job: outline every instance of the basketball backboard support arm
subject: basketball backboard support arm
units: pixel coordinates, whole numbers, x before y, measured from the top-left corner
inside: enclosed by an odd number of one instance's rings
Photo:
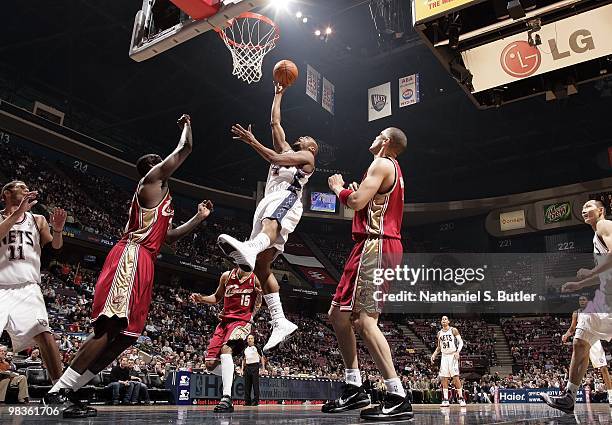
[[[221,9],[214,15],[206,19],[196,20],[187,17],[171,27],[153,34],[153,10],[156,0],[143,0],[142,8],[136,13],[129,51],[129,57],[138,62],[146,60],[170,49],[205,32],[226,26],[227,21],[243,13],[263,5],[268,0],[223,0]]]

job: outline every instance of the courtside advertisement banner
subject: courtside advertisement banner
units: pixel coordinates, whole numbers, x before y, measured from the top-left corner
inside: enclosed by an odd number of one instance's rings
[[[335,88],[333,84],[325,78],[323,78],[322,89],[322,107],[334,116],[335,94]]]
[[[529,46],[526,32],[465,51],[461,53],[465,65],[473,75],[473,83],[475,93],[522,79],[546,73],[551,71],[612,54],[612,4],[602,7],[543,26],[538,33],[543,43],[536,47]]]
[[[414,104],[419,102],[419,74],[414,74],[399,79],[399,106],[400,108]]]
[[[319,88],[320,84],[321,74],[315,69],[311,66],[307,65],[306,93],[306,94],[315,101],[318,102]]]
[[[388,116],[392,114],[391,101],[391,86],[389,81],[387,83],[368,89],[368,121],[376,120]]]

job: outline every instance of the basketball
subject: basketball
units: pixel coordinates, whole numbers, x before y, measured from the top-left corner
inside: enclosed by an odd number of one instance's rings
[[[298,69],[296,65],[292,61],[288,60],[282,60],[277,62],[274,68],[273,72],[274,80],[280,84],[284,87],[288,86],[294,83],[298,76]]]

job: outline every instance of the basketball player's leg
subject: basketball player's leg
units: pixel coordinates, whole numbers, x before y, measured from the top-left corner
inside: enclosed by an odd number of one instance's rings
[[[103,354],[91,364],[87,369],[94,374],[98,374],[103,370],[122,354],[126,349],[130,347],[136,342],[137,338],[119,333],[116,337],[108,342],[107,347]]]
[[[235,367],[232,354],[232,348],[226,344],[221,347],[220,354],[220,360],[217,367],[220,367],[222,382],[222,397],[218,405],[214,409],[215,412],[227,412],[225,413],[233,412],[232,391],[233,382]]]
[[[465,402],[463,392],[462,384],[459,375],[454,375],[452,379],[453,379],[453,383],[457,392],[457,396],[459,400],[460,405],[465,405]]]
[[[449,378],[445,376],[441,376],[440,378],[442,387],[442,396],[443,394],[442,406],[449,406]],[[441,362],[441,366],[442,368],[442,364]]]
[[[43,332],[33,337],[34,340],[39,347],[43,360],[51,380],[54,385],[58,381],[62,374],[63,369],[61,357],[57,343],[56,343],[54,335],[50,332]]]
[[[280,287],[276,278],[271,270],[271,265],[278,254],[278,250],[273,247],[266,249],[258,255],[255,265],[254,272],[262,286],[263,296],[271,316],[271,322],[273,329],[268,341],[264,346],[263,351],[269,351],[288,338],[297,330],[297,326],[285,317],[279,293]]]

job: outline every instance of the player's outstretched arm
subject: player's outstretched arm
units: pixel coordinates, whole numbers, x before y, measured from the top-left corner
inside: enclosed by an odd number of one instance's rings
[[[163,161],[152,168],[143,179],[143,185],[155,185],[162,181],[169,179],[172,175],[191,153],[193,145],[191,123],[191,119],[189,115],[183,114],[179,119],[177,123],[182,130],[181,136],[178,144],[174,151],[166,157]]]
[[[179,240],[192,232],[209,216],[213,209],[213,203],[208,200],[203,200],[198,206],[198,211],[189,221],[174,229],[169,229],[165,238],[166,243],[171,244]]]
[[[195,303],[216,304],[223,300],[225,291],[225,285],[229,279],[230,271],[225,271],[221,276],[219,280],[219,284],[214,294],[206,296],[196,293],[190,294],[190,300]]]
[[[364,208],[374,197],[379,191],[386,177],[390,175],[394,175],[395,171],[393,164],[389,161],[383,158],[376,158],[369,168],[366,176],[359,186],[357,190],[344,189],[344,181],[341,175],[337,174],[329,177],[328,182],[330,189],[335,192],[341,201],[350,208],[358,211]]]
[[[431,359],[431,363],[434,363],[435,359],[439,353],[440,351],[440,346],[439,335],[439,331],[436,336],[437,344],[435,351],[432,354]]]
[[[271,125],[273,144],[275,152],[280,153],[292,150],[290,146],[287,142],[285,132],[281,125],[281,105],[282,97],[287,87],[283,87],[279,82],[275,82],[275,96],[272,104],[270,125]]]
[[[275,165],[284,166],[294,166],[299,167],[310,166],[314,170],[314,155],[309,151],[299,151],[295,152],[291,150],[291,151],[280,154],[275,151],[264,146],[256,139],[251,130],[251,125],[246,129],[239,124],[232,125],[232,132],[235,140],[241,140],[250,146],[263,158],[268,162]]]
[[[66,211],[61,208],[55,208],[51,214],[50,219],[51,228],[44,217],[40,216],[35,216],[38,226],[40,230],[41,238],[40,242],[43,247],[48,243],[51,242],[53,249],[60,249],[63,245],[63,231],[67,215]]]

